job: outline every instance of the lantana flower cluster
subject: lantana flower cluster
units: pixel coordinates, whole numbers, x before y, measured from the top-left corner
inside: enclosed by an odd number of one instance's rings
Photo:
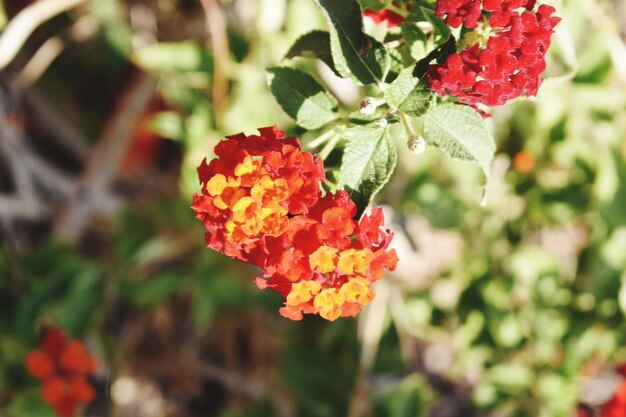
[[[545,57],[555,28],[560,19],[551,15],[556,11],[552,6],[540,5],[535,12],[536,0],[437,0],[435,13],[437,17],[444,17],[445,23],[454,28],[464,27],[464,36],[460,43],[465,49],[450,55],[444,63],[431,66],[427,75],[431,89],[443,96],[449,94],[458,98],[464,103],[475,107],[479,104],[490,106],[500,105],[523,94],[530,96],[536,95],[541,82],[540,74],[546,69]]]
[[[39,349],[30,352],[27,356],[25,362],[27,371],[34,377],[42,381],[42,387],[41,394],[44,401],[51,405],[60,417],[69,417],[74,416],[79,406],[90,403],[95,398],[95,391],[88,380],[89,376],[93,374],[96,368],[96,363],[87,350],[85,344],[81,341],[68,339],[61,329],[52,327],[45,330]]]
[[[386,270],[394,270],[397,262],[395,250],[387,250],[393,234],[383,228],[384,220],[381,208],[375,207],[358,221],[354,219],[358,209],[344,190],[322,196],[321,185],[325,180],[323,161],[301,150],[298,138],[288,137],[275,127],[259,128],[260,135],[247,136],[242,134],[227,137],[213,149],[217,157],[208,163],[204,160],[198,169],[202,192],[194,196],[192,207],[205,226],[207,246],[228,256],[248,262],[261,268],[262,274],[254,280],[260,289],[268,288],[285,296],[285,304],[280,310],[281,315],[294,320],[301,320],[304,314],[317,314],[328,320],[355,315],[375,297],[370,285],[383,276]]]

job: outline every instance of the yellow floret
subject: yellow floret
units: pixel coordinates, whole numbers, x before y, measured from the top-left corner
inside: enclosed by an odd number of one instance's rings
[[[289,191],[287,183],[283,178],[279,178],[272,180],[268,175],[264,175],[252,188],[250,192],[252,198],[257,202],[265,206],[274,206],[285,200],[289,197]]]
[[[261,232],[270,236],[278,236],[284,232],[288,227],[289,223],[289,219],[286,215],[286,209],[284,212],[278,211],[279,212],[274,212],[267,216],[263,217],[263,227]]]
[[[353,277],[341,287],[339,294],[343,296],[347,302],[355,302],[366,306],[374,297],[374,293],[370,287],[370,282],[366,278],[360,277]]]
[[[260,163],[259,161],[250,156],[246,156],[243,161],[236,166],[234,171],[235,175],[239,177],[254,172],[259,167]]]
[[[326,246],[321,246],[314,252],[309,256],[309,264],[311,269],[317,269],[317,271],[321,273],[325,273],[333,271],[335,268],[337,260],[337,255],[338,249]]]
[[[337,265],[341,272],[348,275],[352,275],[355,271],[359,273],[365,273],[368,269],[372,256],[372,252],[367,249],[363,249],[359,250],[355,249],[348,249],[341,252],[339,261]]]
[[[260,216],[259,209],[250,196],[247,196],[240,199],[232,208],[232,220],[240,225],[243,232],[250,237],[255,236],[260,232],[263,226],[263,220]]]
[[[341,315],[341,307],[345,301],[344,297],[333,288],[328,288],[321,291],[315,298],[314,305],[319,311],[320,316],[330,321],[333,321]]]
[[[238,180],[233,178],[227,178],[222,174],[217,174],[210,178],[206,185],[207,192],[212,196],[216,196],[221,195],[226,188],[231,187],[238,187],[240,184]]]
[[[317,294],[321,291],[321,286],[318,282],[312,281],[302,281],[292,285],[290,293],[286,296],[286,304],[289,306],[296,306],[309,301]]]

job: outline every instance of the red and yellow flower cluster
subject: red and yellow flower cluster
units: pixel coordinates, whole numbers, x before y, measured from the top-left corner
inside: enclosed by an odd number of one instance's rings
[[[230,136],[215,147],[216,158],[207,164],[205,159],[198,169],[202,192],[194,196],[192,207],[205,226],[207,246],[228,256],[254,264],[262,268],[262,275],[254,280],[260,289],[269,288],[285,296],[285,305],[279,310],[282,315],[294,320],[301,320],[304,314],[317,314],[329,320],[356,315],[374,296],[370,285],[383,276],[386,270],[394,270],[397,262],[395,250],[387,250],[392,236],[389,230],[382,230],[384,222],[382,210],[376,207],[359,221],[355,220],[356,207],[345,190],[321,195],[321,184],[325,179],[323,162],[307,152],[302,152],[297,138],[285,138],[285,134],[275,127],[259,128],[260,135],[247,136],[243,134]]]
[[[95,391],[87,379],[95,371],[96,362],[89,354],[83,342],[76,340],[69,340],[59,328],[47,328],[44,333],[40,349],[32,351],[27,355],[25,363],[27,371],[33,376],[42,380],[42,398],[53,407],[60,417],[72,417],[80,405],[85,405],[92,401],[95,396]]]
[[[474,107],[478,104],[490,106],[500,105],[523,94],[534,97],[542,81],[540,75],[546,68],[545,55],[550,44],[553,29],[560,19],[551,15],[556,11],[552,6],[541,5],[534,11],[536,0],[437,0],[435,14],[439,17],[445,17],[444,21],[450,26],[457,28],[462,25],[467,31],[460,44],[466,48],[460,52],[451,54],[443,65],[432,65],[427,75],[432,90],[443,96],[449,94]]]

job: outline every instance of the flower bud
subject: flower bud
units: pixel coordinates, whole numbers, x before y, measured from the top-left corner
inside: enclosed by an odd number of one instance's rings
[[[424,139],[420,136],[416,135],[412,135],[408,140],[407,143],[408,149],[412,152],[416,154],[420,154],[424,152],[426,147],[426,144]]]
[[[368,116],[373,114],[376,110],[378,106],[382,104],[382,100],[376,99],[372,97],[367,96],[361,101],[359,111],[364,115]]]
[[[388,123],[387,119],[383,118],[382,118],[380,119],[379,119],[375,122],[379,127],[384,128],[388,125]]]

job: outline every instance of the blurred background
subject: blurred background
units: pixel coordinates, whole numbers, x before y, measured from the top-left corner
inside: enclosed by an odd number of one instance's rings
[[[192,193],[200,191],[195,169],[221,137],[274,124],[308,143],[316,136],[298,129],[275,102],[266,84],[265,68],[279,63],[297,36],[326,25],[313,0],[0,0],[0,417],[47,417],[56,415],[41,399],[40,382],[25,373],[24,357],[37,346],[41,329],[52,324],[85,341],[100,365],[92,381],[98,396],[84,411],[84,416],[380,417],[573,416],[577,403],[601,404],[617,385],[608,369],[626,358],[626,0],[553,0],[562,20],[553,39],[546,78],[538,98],[518,100],[495,110],[489,121],[498,146],[485,206],[480,207],[481,172],[432,148],[418,156],[406,150],[405,138],[398,137],[399,164],[391,181],[376,198],[385,211],[400,260],[397,270],[376,284],[377,297],[358,318],[329,322],[314,316],[295,323],[278,315],[282,297],[254,286],[255,269],[204,248],[203,229],[189,208]],[[326,67],[309,59],[296,63],[314,70],[347,109],[356,110],[365,92],[336,78]]]

